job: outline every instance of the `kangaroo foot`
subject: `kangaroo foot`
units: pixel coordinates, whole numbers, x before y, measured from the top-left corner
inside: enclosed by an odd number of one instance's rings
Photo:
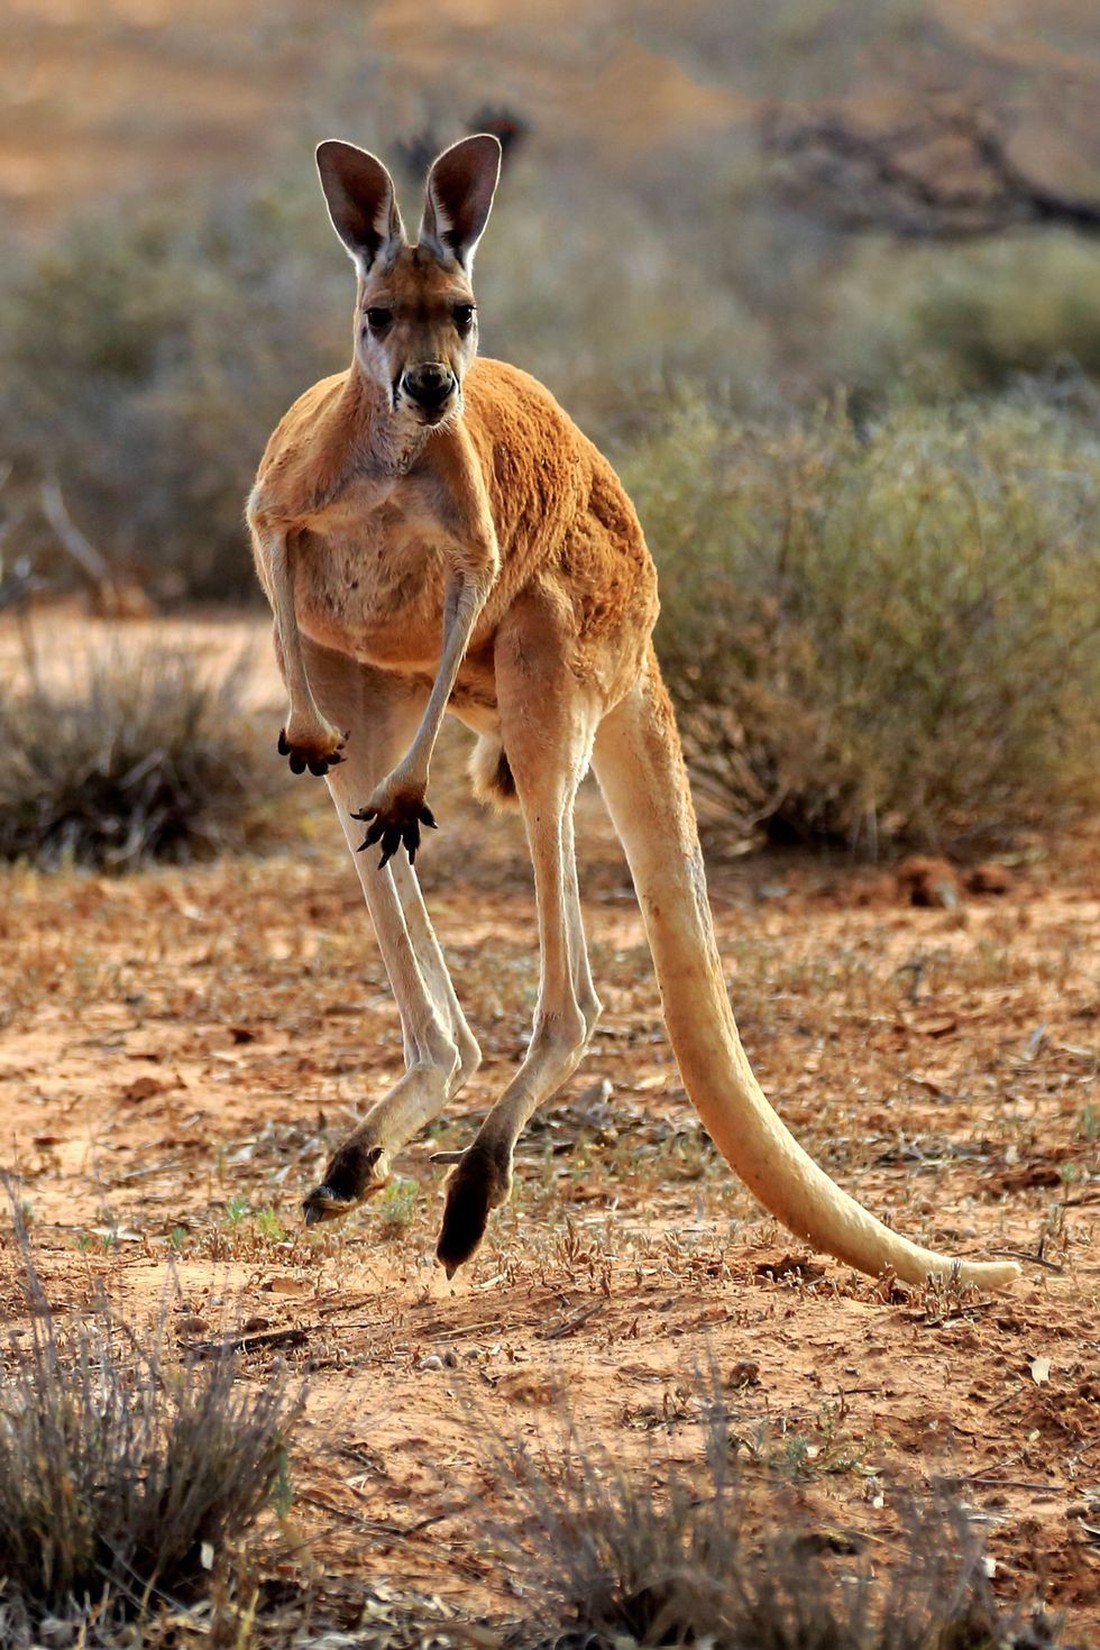
[[[344,1215],[384,1187],[389,1177],[389,1164],[382,1147],[357,1140],[354,1136],[339,1148],[330,1161],[323,1182],[306,1196],[302,1204],[306,1227]]]
[[[481,1147],[475,1141],[452,1172],[448,1180],[444,1216],[436,1253],[450,1279],[458,1267],[471,1258],[483,1240],[491,1211],[508,1200],[512,1184],[511,1151],[498,1141]]]

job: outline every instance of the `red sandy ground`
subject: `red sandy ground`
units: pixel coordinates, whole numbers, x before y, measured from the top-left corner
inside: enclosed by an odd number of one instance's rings
[[[1087,833],[1012,864],[1007,893],[964,897],[954,909],[913,908],[893,874],[814,860],[711,856],[715,916],[744,1040],[764,1084],[797,1134],[849,1190],[904,1231],[957,1253],[1032,1255],[1022,1282],[1002,1297],[889,1289],[832,1263],[768,1275],[800,1247],[761,1214],[702,1136],[661,1032],[657,999],[628,878],[594,794],[584,798],[580,824],[587,920],[606,1012],[593,1054],[525,1139],[516,1195],[476,1261],[449,1285],[431,1259],[443,1171],[429,1153],[465,1143],[522,1051],[535,989],[532,902],[518,828],[480,814],[463,796],[458,751],[445,758],[433,797],[443,828],[422,853],[426,893],[486,1057],[483,1070],[440,1128],[402,1153],[392,1190],[339,1227],[304,1233],[296,1209],[331,1144],[400,1068],[400,1039],[378,952],[320,786],[314,781],[292,843],[271,856],[127,877],[5,870],[0,908],[0,1116],[4,1161],[31,1216],[37,1262],[60,1321],[76,1320],[102,1285],[118,1310],[141,1321],[167,1303],[182,1341],[246,1324],[253,1334],[302,1327],[301,1342],[249,1355],[258,1372],[276,1355],[309,1370],[311,1394],[296,1466],[299,1515],[326,1565],[500,1612],[522,1610],[523,1578],[503,1569],[463,1510],[473,1497],[505,1494],[476,1429],[535,1439],[560,1389],[580,1430],[616,1456],[699,1462],[697,1369],[713,1369],[725,1392],[747,1474],[792,1476],[806,1518],[856,1535],[879,1564],[897,1555],[900,1492],[948,1477],[981,1527],[1005,1598],[1041,1597],[1082,1644],[1100,1630],[1100,1315],[1097,917],[1100,913],[1100,839]],[[251,622],[187,632],[212,653],[266,628]],[[26,1309],[9,1246],[0,1287],[15,1334]],[[278,728],[278,690],[261,650],[256,693]]]

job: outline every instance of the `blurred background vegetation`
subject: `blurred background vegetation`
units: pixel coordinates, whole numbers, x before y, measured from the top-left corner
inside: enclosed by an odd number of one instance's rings
[[[349,359],[352,273],[328,226],[309,154],[318,137],[340,134],[379,151],[393,167],[412,224],[425,161],[443,144],[491,122],[512,139],[495,219],[478,258],[483,348],[539,375],[624,470],[666,579],[660,644],[700,786],[741,830],[854,843],[991,841],[1095,797],[1100,624],[1096,375],[1100,372],[1100,12],[1087,0],[781,0],[764,8],[754,0],[432,0],[239,0],[10,0],[0,145],[0,462],[0,600],[78,576],[49,498],[62,498],[67,528],[158,605],[256,599],[240,511],[266,437],[295,394]]]

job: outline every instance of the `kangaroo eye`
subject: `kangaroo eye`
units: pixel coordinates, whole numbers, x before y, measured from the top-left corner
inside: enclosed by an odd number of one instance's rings
[[[452,312],[454,323],[460,333],[465,333],[471,326],[476,312],[473,303],[460,303],[453,306]]]
[[[391,308],[378,306],[366,309],[366,317],[368,325],[373,332],[380,332],[386,330],[393,320],[393,312]]]

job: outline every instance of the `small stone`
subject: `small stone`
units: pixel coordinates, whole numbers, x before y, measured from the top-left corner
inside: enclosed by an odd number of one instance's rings
[[[760,1384],[759,1363],[749,1360],[740,1360],[732,1366],[727,1382],[727,1386],[734,1390],[742,1389]]]

